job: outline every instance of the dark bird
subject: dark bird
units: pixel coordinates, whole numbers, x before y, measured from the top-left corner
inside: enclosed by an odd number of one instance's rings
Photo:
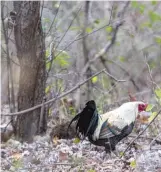
[[[81,139],[83,135],[83,139],[88,136],[89,141],[93,144],[99,146],[104,146],[107,153],[115,150],[115,148],[116,144],[131,133],[133,129],[135,120],[139,118],[140,118],[142,114],[141,112],[145,111],[147,106],[147,104],[143,102],[139,101],[128,102],[121,105],[120,107],[108,112],[101,115],[98,114],[95,101],[93,100],[87,102],[85,108],[78,114],[72,119],[68,127],[68,129],[73,122],[76,121],[76,132],[77,136]]]

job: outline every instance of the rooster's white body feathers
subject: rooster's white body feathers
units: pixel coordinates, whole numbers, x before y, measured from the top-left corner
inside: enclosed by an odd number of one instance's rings
[[[136,102],[129,102],[125,103],[118,108],[116,109],[106,113],[99,116],[98,124],[96,129],[93,135],[93,140],[103,139],[112,137],[115,135],[119,135],[124,127],[128,126],[133,122],[135,121],[137,117],[139,112],[138,111],[138,104],[142,104],[143,102],[138,101]],[[108,128],[107,126],[103,128],[103,124],[105,124],[109,126],[110,128]],[[116,133],[111,132],[110,127],[112,130]]]

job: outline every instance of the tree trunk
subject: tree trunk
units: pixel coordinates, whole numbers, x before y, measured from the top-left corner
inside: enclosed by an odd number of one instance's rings
[[[19,60],[20,66],[20,78],[19,82],[18,103],[18,111],[30,108],[38,104],[42,103],[43,99],[45,95],[45,82],[46,78],[45,67],[45,47],[43,33],[41,25],[40,6],[40,2],[36,1],[14,1],[14,9],[17,13],[16,20],[16,25],[14,29],[15,41],[16,42],[17,54]],[[17,139],[21,141],[31,141],[34,135],[38,134],[39,129],[39,125],[40,113],[41,109],[36,109],[36,110],[21,115],[17,117],[16,128],[15,134]],[[42,125],[40,131],[41,132],[46,130],[46,120],[44,120]],[[46,119],[46,115],[45,112],[43,118]]]

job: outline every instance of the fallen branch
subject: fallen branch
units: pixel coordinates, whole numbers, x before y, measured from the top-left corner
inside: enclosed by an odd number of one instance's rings
[[[132,140],[123,153],[120,158],[123,157],[126,152],[135,141],[146,131],[153,122],[159,115],[161,112],[161,107],[158,112],[151,122],[147,125],[145,129]]]

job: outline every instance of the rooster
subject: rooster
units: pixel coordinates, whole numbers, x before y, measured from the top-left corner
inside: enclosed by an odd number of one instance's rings
[[[75,121],[77,122],[76,125],[76,133],[79,138],[83,138],[88,137],[89,141],[93,144],[99,146],[104,146],[106,152],[110,152],[115,150],[115,147],[117,143],[127,136],[132,132],[134,126],[135,120],[141,116],[141,112],[145,111],[147,107],[147,104],[143,102],[139,101],[128,102],[121,105],[120,107],[101,115],[98,114],[95,101],[93,100],[87,102],[85,108],[78,114],[72,119],[68,127],[69,130],[71,124]]]

